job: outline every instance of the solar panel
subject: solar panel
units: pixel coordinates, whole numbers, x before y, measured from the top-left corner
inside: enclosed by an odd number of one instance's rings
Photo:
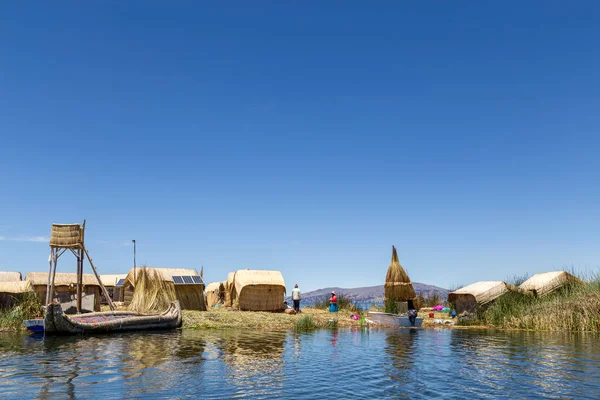
[[[178,285],[183,284],[203,284],[202,279],[198,276],[172,276],[173,282]]]
[[[120,280],[116,283],[116,287],[122,287],[124,283],[125,279],[118,279]]]

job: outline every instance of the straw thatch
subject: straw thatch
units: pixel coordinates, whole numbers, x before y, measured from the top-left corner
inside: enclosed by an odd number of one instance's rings
[[[55,275],[55,286],[77,286],[77,273],[63,273],[57,272]],[[48,282],[48,272],[32,272],[27,274],[25,280],[30,281],[33,286],[40,285],[46,286]],[[82,278],[82,282],[84,286],[98,286],[99,284],[94,274],[83,274]]]
[[[223,282],[212,282],[206,286],[205,292],[206,294],[206,298],[207,308],[211,308],[218,304],[223,302],[224,300],[225,291],[224,287]]]
[[[238,270],[235,274],[234,279],[235,295],[238,301],[240,310],[249,311],[279,311],[283,310],[284,297],[286,289],[283,277],[280,271],[256,270]]]
[[[391,262],[386,275],[386,280],[384,286],[384,298],[387,300],[391,300],[399,302],[402,301],[411,301],[417,298],[412,284],[407,274],[399,262],[395,247],[393,245],[392,250],[392,255]]]
[[[16,272],[0,271],[0,282],[11,282],[20,281],[22,280],[22,276],[20,272]]]
[[[16,281],[12,282],[0,282],[0,309],[10,309],[17,305],[28,293],[33,293],[33,289],[31,283],[28,281]]]
[[[471,312],[477,308],[486,306],[501,296],[510,291],[519,291],[519,289],[513,285],[511,285],[501,281],[481,281],[467,286],[448,294],[448,301],[455,304],[456,312],[460,314],[465,311]]]
[[[161,268],[146,268],[146,270],[152,270],[158,274],[149,276],[154,279],[159,279],[163,281],[175,291],[176,297],[175,299],[179,300],[182,309],[206,311],[206,305],[204,297],[204,284],[175,284],[172,276],[199,276],[195,270],[189,269]],[[133,300],[134,296],[138,289],[137,285],[134,281],[134,271],[132,268],[125,279],[125,281],[121,290],[122,299],[126,304],[130,304]],[[138,268],[136,273],[137,275],[142,268]]]
[[[33,288],[30,281],[15,281],[13,282],[0,282],[0,293],[4,293],[17,294],[24,293],[33,292]]]
[[[57,272],[55,278],[55,292],[53,298],[58,300],[62,304],[73,302],[77,291],[77,273],[61,273]],[[82,299],[85,301],[93,296],[93,306],[90,306],[90,310],[100,311],[101,297],[101,289],[95,275],[91,274],[83,274],[82,279],[83,286],[82,291]],[[44,272],[33,272],[26,275],[25,280],[30,282],[41,301],[46,299],[46,295],[48,280],[48,273]]]
[[[53,224],[51,232],[50,243],[50,247],[67,248],[80,248],[83,246],[84,236],[84,230],[80,224]]]
[[[172,301],[176,300],[175,288],[173,284],[164,278],[164,277],[158,270],[150,268],[141,268],[136,271],[135,291],[131,302],[128,306],[128,310],[141,313],[161,312],[167,309],[170,305]]]
[[[100,275],[100,278],[103,285],[107,288],[111,287],[115,287],[118,282],[122,279],[126,279],[127,275],[128,274],[103,274],[105,275]]]
[[[224,306],[231,307],[236,297],[235,285],[234,284],[235,272],[228,272],[227,280],[223,282],[225,294],[224,299]]]
[[[533,276],[524,282],[518,287],[521,289],[533,293],[535,296],[542,297],[568,285],[585,283],[582,280],[564,271],[555,271],[553,272],[540,273]]]

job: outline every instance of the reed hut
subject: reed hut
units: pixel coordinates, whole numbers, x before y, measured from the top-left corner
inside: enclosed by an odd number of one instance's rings
[[[150,272],[154,271],[159,274],[155,275],[151,274],[150,276],[159,276],[168,286],[173,288],[176,295],[176,299],[180,301],[181,309],[206,311],[206,305],[204,297],[204,283],[202,279],[195,270],[189,269],[161,268],[144,268]],[[128,306],[133,299],[136,285],[134,281],[134,271],[132,268],[126,277],[121,290],[122,300]],[[136,270],[141,270],[141,267]]]
[[[407,302],[406,308],[416,308],[415,301],[417,297],[411,281],[406,272],[399,262],[397,252],[394,246],[392,246],[392,255],[391,262],[387,270],[386,279],[384,286],[384,300],[390,300],[396,302]]]
[[[76,311],[77,277],[77,273],[57,273],[55,277],[55,290],[52,298],[60,302],[67,313],[73,313]],[[87,311],[100,311],[100,295],[101,291],[97,278],[92,274],[82,274],[82,310]],[[40,299],[46,299],[46,295],[48,282],[48,273],[42,272],[33,272],[27,274],[25,280],[30,282],[34,291]]]
[[[564,271],[555,271],[553,272],[540,273],[533,276],[521,284],[519,288],[525,291],[529,292],[538,297],[542,297],[562,288],[575,284],[581,284],[585,282],[575,276]]]
[[[33,287],[29,281],[18,281],[8,282],[0,281],[0,310],[4,310],[9,309],[15,306],[25,295],[29,293],[33,293]]]
[[[15,282],[20,281],[22,280],[22,276],[20,272],[16,272],[0,271],[0,282]]]
[[[280,271],[256,270],[238,270],[235,274],[234,280],[235,296],[238,302],[239,309],[245,311],[279,311],[283,310],[283,305],[286,289],[283,277]]]
[[[127,276],[126,274],[105,274],[99,276],[102,283],[106,289],[112,301],[121,302],[121,288]],[[102,304],[107,304],[107,302],[102,295]]]
[[[206,304],[209,309],[220,303],[224,302],[225,291],[223,282],[212,282],[206,286],[205,292],[206,296]]]
[[[224,287],[224,305],[227,307],[232,307],[236,296],[235,286],[234,284],[235,272],[229,272],[227,278],[223,283]]]
[[[519,291],[517,287],[514,286],[501,281],[480,281],[472,284],[450,293],[448,296],[448,302],[453,303],[458,314],[465,312],[472,312],[479,308],[486,307],[501,296],[510,291]]]

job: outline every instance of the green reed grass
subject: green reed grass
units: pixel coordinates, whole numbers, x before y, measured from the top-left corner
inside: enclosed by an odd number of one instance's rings
[[[596,273],[589,275],[584,284],[574,283],[543,297],[539,298],[514,292],[508,293],[498,299],[488,308],[477,315],[475,319],[479,319],[481,323],[509,329],[543,330],[550,331],[600,331],[600,274]],[[512,283],[522,282],[522,278],[514,278]]]
[[[24,293],[14,307],[0,311],[0,331],[7,331],[24,329],[23,321],[27,319],[39,318],[43,315],[41,303],[35,293]]]
[[[296,320],[294,327],[294,331],[298,332],[311,331],[319,328],[319,326],[312,316],[310,315],[305,315]]]

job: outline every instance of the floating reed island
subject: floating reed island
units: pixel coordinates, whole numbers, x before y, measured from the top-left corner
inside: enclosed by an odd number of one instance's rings
[[[59,302],[66,313],[98,311],[104,303],[109,308],[145,313],[160,313],[177,299],[183,311],[183,326],[187,328],[297,329],[299,325],[307,327],[329,327],[333,326],[346,327],[362,325],[350,315],[365,313],[353,306],[341,308],[338,313],[332,314],[323,309],[303,307],[301,316],[287,314],[284,302],[286,291],[284,277],[280,271],[240,269],[228,273],[224,280],[204,285],[202,274],[192,269],[139,267],[122,274],[99,275],[85,246],[85,221],[81,224],[53,224],[49,244],[51,249],[48,272],[30,272],[24,279],[20,272],[0,271],[0,329],[15,329],[15,321],[40,317],[42,305]],[[585,280],[565,271],[554,271],[538,274],[518,282],[488,281],[477,282],[449,293],[446,305],[457,312],[461,324],[516,329],[584,331],[600,331],[600,276],[594,276]],[[424,308],[405,269],[400,263],[396,248],[392,245],[392,257],[385,276],[384,289],[385,308],[378,310],[397,315],[412,309],[420,309],[419,316],[424,316],[424,312],[433,313],[435,318],[425,319],[423,326],[433,319],[448,319],[449,315]],[[72,253],[77,259],[76,273],[57,272],[57,260],[65,253]],[[93,274],[83,274],[84,258],[89,261]]]

